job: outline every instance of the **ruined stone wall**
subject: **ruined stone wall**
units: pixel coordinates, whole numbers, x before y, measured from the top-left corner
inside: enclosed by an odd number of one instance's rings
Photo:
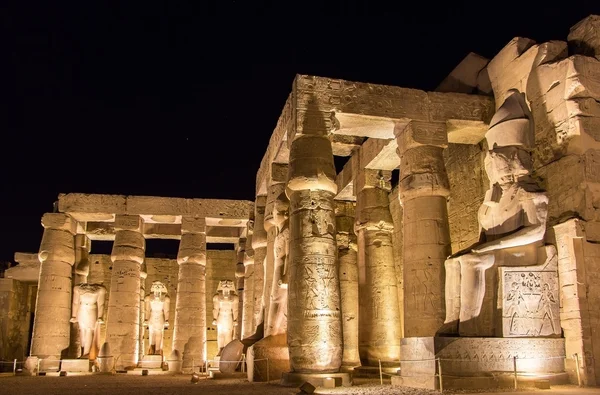
[[[212,299],[217,289],[220,280],[229,279],[235,283],[235,274],[237,259],[236,251],[232,250],[207,250],[206,277],[206,287],[207,341],[207,359],[212,360],[218,352],[217,345],[217,337],[216,326],[212,325],[213,319],[213,306]]]
[[[444,153],[445,164],[450,184],[450,193],[448,205],[448,211],[452,253],[465,249],[479,242],[479,227],[477,215],[484,198],[486,190],[490,187],[484,165],[484,160],[487,149],[485,140],[476,145],[458,144],[450,144]]]
[[[0,362],[11,362],[11,365],[0,364],[0,371],[12,370],[12,362],[15,358],[19,361],[24,361],[26,357],[29,339],[29,329],[31,321],[30,290],[30,284],[11,279],[0,279]]]

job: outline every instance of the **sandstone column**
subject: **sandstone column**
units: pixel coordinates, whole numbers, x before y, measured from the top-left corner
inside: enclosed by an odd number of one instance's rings
[[[206,297],[205,292],[206,246],[206,223],[204,218],[182,217],[182,234],[177,259],[179,266],[173,339],[173,349],[179,351],[183,358],[183,369],[201,365],[206,360]]]
[[[288,180],[286,192],[290,202],[290,238],[288,318],[288,341],[291,370],[297,373],[321,373],[338,372],[342,362],[342,336],[338,268],[336,262],[337,255],[334,204],[333,199],[337,191],[335,180],[336,176],[331,145],[327,137],[326,114],[316,111],[308,110],[297,117],[304,118],[291,144]]]
[[[247,227],[247,236],[245,245],[244,260],[243,262],[245,271],[244,276],[244,292],[242,318],[242,339],[245,339],[254,334],[254,309],[253,305],[254,283],[254,250],[252,249],[253,227],[253,220],[249,219]]]
[[[143,222],[139,216],[131,215],[116,215],[115,222],[115,229],[116,233],[111,258],[113,265],[108,306],[107,327],[107,341],[115,358],[116,369],[134,369],[138,361],[139,351],[138,339],[140,334],[140,305],[141,267],[145,257],[145,241],[142,231]]]
[[[245,245],[246,239],[240,239],[238,246],[237,255],[238,263],[237,261],[235,274],[236,280],[236,286],[237,294],[239,298],[238,315],[237,320],[238,324],[235,328],[234,339],[242,339],[243,308],[245,273],[244,261],[245,249]]]
[[[252,245],[254,252],[254,279],[253,304],[254,326],[253,333],[257,333],[261,338],[264,330],[264,303],[263,296],[265,284],[265,264],[267,253],[267,232],[265,228],[264,218],[266,201],[266,196],[256,196],[254,227],[252,241]]]
[[[357,256],[357,239],[354,231],[355,209],[353,202],[336,202],[336,238],[338,250],[339,274],[343,331],[343,350],[342,365],[346,367],[360,366],[359,347],[359,294]]]
[[[74,243],[75,221],[65,214],[59,213],[46,213],[41,220],[44,231],[38,256],[41,263],[31,347],[31,356],[58,361],[61,357],[61,353],[69,348],[70,322],[71,315],[72,267],[75,261]]]
[[[449,184],[443,158],[443,151],[447,144],[447,132],[444,124],[415,121],[411,121],[407,126],[397,126],[395,132],[398,144],[398,154],[401,160],[400,171],[400,198],[403,205],[404,265],[404,304],[405,310],[404,337],[433,337],[443,325],[445,318],[444,283],[444,263],[451,252],[446,200],[449,194]]]
[[[357,214],[356,231],[361,232],[364,239],[364,249],[358,253],[364,256],[363,261],[364,268],[359,268],[359,327],[359,344],[360,358],[363,365],[377,366],[380,360],[383,365],[398,365],[400,356],[400,324],[397,285],[395,270],[392,239],[393,223],[389,207],[389,193],[391,189],[391,171],[363,169],[357,180]]]

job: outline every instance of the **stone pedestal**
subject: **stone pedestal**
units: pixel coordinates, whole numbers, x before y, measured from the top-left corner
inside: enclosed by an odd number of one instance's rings
[[[150,369],[162,369],[163,361],[163,356],[161,355],[145,355],[139,364],[141,368]]]
[[[288,181],[286,192],[290,202],[290,241],[288,305],[288,340],[291,368],[294,373],[335,373],[339,371],[342,360],[342,329],[340,309],[339,281],[334,206],[334,197],[337,191],[335,180],[336,175],[330,141],[326,136],[327,131],[322,113],[308,110],[304,115],[302,129],[306,134],[297,134],[291,145]]]
[[[137,366],[139,352],[140,310],[140,298],[141,268],[145,255],[145,240],[142,231],[142,222],[140,216],[117,215],[115,221],[115,228],[116,232],[111,259],[113,263],[108,309],[106,341],[111,345],[112,352],[115,357],[117,370],[132,370]]]
[[[85,359],[62,359],[61,364],[60,370],[68,372],[90,372],[90,362],[87,358]]]
[[[196,365],[203,364],[206,359],[206,292],[205,288],[206,244],[206,224],[203,218],[198,219],[185,217],[182,220],[182,235],[178,255],[179,268],[173,340],[173,349],[179,351],[182,356],[183,369],[191,368],[192,364]]]
[[[36,356],[43,360],[45,364],[50,364],[48,370],[58,370],[58,360],[68,352],[70,340],[71,297],[72,289],[72,266],[75,260],[74,243],[75,223],[67,214],[52,213],[42,216],[42,224],[45,228],[38,256],[41,263],[38,286],[36,307],[31,344],[31,356]]]
[[[282,374],[281,384],[282,386],[291,387],[297,387],[307,382],[316,387],[330,388],[332,386],[331,379],[334,382],[333,387],[348,387],[352,386],[352,381],[349,373],[294,373],[290,372]]]

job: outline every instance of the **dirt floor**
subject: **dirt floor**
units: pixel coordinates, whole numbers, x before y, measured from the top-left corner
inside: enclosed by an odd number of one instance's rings
[[[29,376],[18,376],[4,375],[0,376],[0,395],[51,395],[108,394],[131,395],[138,394],[143,395],[226,394],[260,395],[299,394],[298,388],[281,387],[276,381],[269,383],[251,383],[243,378],[217,378],[213,379],[201,378],[195,385],[191,381],[191,375],[153,375],[145,376],[130,374],[102,375],[88,375],[76,376],[71,374],[66,377],[48,376],[43,377]],[[419,394],[440,394],[438,392],[400,387],[393,387],[389,384],[380,385],[378,380],[356,379],[354,387],[330,389],[317,389],[316,394],[358,394],[363,395],[380,394],[384,395],[399,394],[414,395]],[[549,390],[536,390],[516,391],[522,395],[547,393],[552,394],[600,394],[600,389],[582,389],[572,386],[557,386]],[[466,393],[475,394],[478,392],[454,391],[446,391],[446,393]],[[490,395],[499,392],[486,392]]]

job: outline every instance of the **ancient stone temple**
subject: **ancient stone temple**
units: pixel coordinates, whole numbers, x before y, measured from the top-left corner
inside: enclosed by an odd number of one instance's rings
[[[566,40],[537,43],[528,38],[514,37],[492,60],[470,53],[433,92],[297,74],[257,173],[254,201],[73,194],[59,195],[57,212],[42,215],[43,236],[38,254],[15,253],[16,266],[9,268],[0,282],[0,300],[3,304],[1,358],[27,358],[30,370],[105,369],[109,358],[116,370],[163,366],[168,361],[179,361],[176,370],[185,372],[219,358],[230,343],[243,344],[250,380],[281,379],[286,386],[308,381],[317,386],[332,380],[338,385],[351,385],[353,377],[368,377],[381,369],[392,377],[392,384],[426,388],[503,385],[516,370],[521,377],[543,377],[553,381],[600,385],[600,152],[600,16],[590,16],[573,27]],[[145,242],[152,238],[180,239],[178,259],[146,258]],[[90,254],[90,244],[97,240],[114,240],[111,256]],[[213,242],[232,243],[233,249],[219,252],[206,247]]]

